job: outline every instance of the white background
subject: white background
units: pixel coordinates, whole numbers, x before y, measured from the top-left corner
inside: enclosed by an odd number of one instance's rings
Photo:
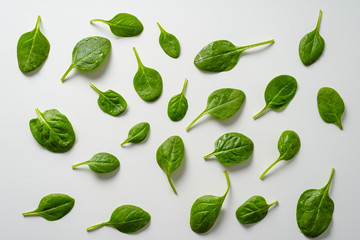
[[[215,1],[168,1],[164,0],[140,1],[33,1],[22,0],[2,3],[0,18],[2,31],[0,40],[1,92],[0,144],[1,148],[0,187],[0,239],[186,239],[306,239],[296,225],[296,204],[301,193],[307,189],[323,187],[328,180],[331,168],[336,168],[330,194],[335,204],[333,219],[328,229],[317,239],[358,239],[359,191],[359,126],[360,118],[359,101],[360,52],[359,15],[360,5],[358,0],[339,1],[331,0],[305,1],[271,0]],[[55,108],[67,116],[73,125],[77,138],[74,147],[67,153],[55,154],[43,148],[33,138],[29,129],[29,120],[36,117],[35,107],[42,111]],[[215,40],[226,39],[240,46],[274,39],[274,45],[250,50],[242,55],[236,67],[232,71],[216,74],[200,72],[193,64],[194,57],[205,45]],[[60,78],[70,64],[72,50],[76,43],[83,38],[96,35],[108,38],[112,44],[111,54],[99,70],[92,73],[84,73],[74,70],[69,74],[66,82],[61,83]],[[51,44],[49,57],[38,72],[27,75],[22,74],[17,65],[16,48],[18,37],[34,28],[38,14],[42,17],[41,30]],[[222,134],[233,131],[239,132],[253,139],[255,147],[253,155],[247,162],[226,168],[215,160],[204,161],[203,156],[213,151],[215,140]],[[187,133],[184,128],[205,108],[208,95],[214,90],[225,87],[239,88],[245,92],[246,100],[241,110],[231,119],[219,121],[209,116],[204,117]],[[231,187],[217,222],[207,234],[197,235],[189,227],[190,209],[195,199],[205,194],[222,195],[226,188],[224,169],[229,171]],[[88,233],[86,227],[108,220],[113,210],[122,204],[134,204],[151,213],[151,223],[137,234],[126,235],[108,226]],[[282,112],[269,111],[256,121],[251,118],[265,105],[263,94],[267,84],[273,78],[282,74],[294,75],[298,82],[298,91],[289,106]],[[178,195],[174,195],[163,172],[156,163],[155,153],[159,145],[172,134],[181,136],[185,144],[186,156],[182,165],[172,176]],[[135,45],[144,65],[158,70],[163,79],[164,88],[161,97],[153,103],[144,102],[133,89],[132,79],[137,69],[136,59],[132,49]],[[76,199],[74,209],[59,221],[49,222],[40,217],[23,217],[22,212],[34,210],[43,196],[56,192],[65,193]],[[326,86],[336,89],[345,101],[346,109],[343,118],[343,132],[336,125],[324,123],[318,114],[316,96],[319,89]],[[320,8],[323,12],[320,32],[326,43],[325,50],[319,60],[310,67],[305,67],[298,57],[298,43],[303,36],[315,28]],[[89,20],[95,18],[110,19],[119,12],[132,13],[142,21],[145,30],[139,37],[118,38],[102,23],[90,24]],[[263,195],[268,202],[279,201],[279,205],[271,208],[266,218],[250,226],[243,226],[235,219],[235,210],[252,195]],[[291,161],[278,163],[262,182],[258,175],[278,158],[277,141],[282,132],[288,129],[296,131],[300,136],[302,145],[298,155]],[[120,170],[109,176],[98,176],[85,166],[73,171],[70,165],[90,159],[96,153],[104,151],[114,154],[121,162]],[[128,108],[120,117],[112,117],[102,112],[97,104],[98,94],[90,88],[89,81],[102,90],[112,89],[118,92],[127,100]],[[189,80],[186,94],[189,104],[187,115],[181,122],[172,122],[166,115],[167,104],[170,98],[181,91],[185,76]],[[181,42],[181,56],[173,60],[163,52],[158,43],[159,30],[155,22],[160,22],[164,29],[176,35]],[[120,144],[127,136],[128,130],[135,124],[142,121],[150,122],[151,130],[146,142],[121,148]]]

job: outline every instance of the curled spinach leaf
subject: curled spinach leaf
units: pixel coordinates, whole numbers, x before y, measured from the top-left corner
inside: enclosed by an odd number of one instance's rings
[[[72,63],[63,76],[62,76],[61,80],[63,83],[67,75],[74,67],[79,70],[88,72],[93,70],[100,66],[100,65],[104,60],[109,53],[111,48],[111,44],[109,40],[105,38],[97,36],[85,38],[79,41],[74,48],[72,54]]]
[[[111,172],[115,170],[120,166],[120,162],[119,161],[114,155],[104,152],[100,153],[98,153],[93,156],[90,160],[80,163],[76,164],[72,166],[73,169],[79,166],[84,165],[88,165],[91,170],[96,173],[107,173]]]
[[[19,38],[17,46],[17,56],[19,69],[24,73],[30,72],[40,67],[44,62],[47,58],[50,50],[50,45],[46,37],[41,33],[40,28],[40,16],[38,16],[35,28],[32,31],[25,33]]]
[[[301,231],[305,235],[309,237],[314,238],[318,236],[324,232],[328,227],[332,219],[334,208],[334,204],[333,200],[329,196],[329,190],[333,176],[334,168],[332,168],[330,178],[327,184],[323,188],[319,189],[309,189],[302,193],[299,199],[297,204],[296,217],[298,226]]]
[[[297,133],[291,130],[285,130],[281,135],[278,141],[278,149],[280,154],[279,158],[264,171],[260,177],[260,179],[264,179],[263,178],[268,171],[276,164],[280,161],[283,160],[288,161],[295,157],[299,150],[301,145],[300,139]]]
[[[125,141],[121,143],[121,146],[125,145],[127,143],[138,143],[143,141],[147,136],[150,130],[150,126],[149,123],[145,122],[142,122],[135,125],[129,130],[128,137]]]
[[[218,119],[227,119],[231,117],[236,114],[236,112],[240,109],[244,102],[246,97],[243,91],[237,89],[227,88],[223,88],[215,91],[210,94],[207,101],[207,106],[205,110],[194,120],[190,123],[186,129],[188,131],[193,124],[199,119],[206,114],[209,114]]]
[[[130,37],[139,35],[143,30],[144,28],[142,24],[138,18],[133,15],[126,13],[119,13],[114,17],[110,20],[94,19],[89,22],[92,23],[98,21],[107,24],[110,28],[111,32],[115,35],[121,37]]]
[[[179,121],[184,118],[188,109],[188,102],[184,95],[186,86],[187,86],[187,79],[185,79],[182,91],[181,93],[176,95],[171,98],[168,104],[168,108],[167,111],[169,118],[173,121]]]
[[[53,221],[61,219],[63,217],[71,211],[74,205],[75,201],[73,198],[65,194],[59,193],[54,193],[46,196],[42,198],[36,210],[24,213],[23,212],[23,216],[40,216],[46,219],[46,220]]]
[[[267,204],[265,199],[261,196],[254,196],[250,198],[244,203],[236,210],[236,217],[238,221],[242,224],[250,224],[258,222],[267,216],[268,210],[272,205],[279,203],[276,201],[270,204]]]
[[[159,23],[157,23],[158,27],[159,27],[161,32],[159,38],[159,43],[164,52],[169,56],[173,58],[178,58],[180,54],[180,44],[178,40],[174,35],[167,32],[163,29]]]
[[[232,133],[227,133],[218,138],[215,143],[215,150],[211,153],[205,156],[204,155],[204,160],[214,155],[218,160],[218,161],[224,165],[231,165],[242,162],[248,159],[253,153],[254,145],[251,139],[242,134],[234,132],[230,132]]]
[[[266,110],[271,108],[276,111],[282,110],[288,105],[295,95],[297,88],[297,83],[296,79],[291,76],[287,75],[280,75],[271,80],[267,86],[264,94],[266,105],[260,112],[252,117],[255,119],[261,116]]]

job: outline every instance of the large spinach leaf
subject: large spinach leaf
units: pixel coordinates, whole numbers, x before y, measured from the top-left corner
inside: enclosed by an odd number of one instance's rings
[[[135,125],[129,130],[128,137],[125,141],[121,143],[121,146],[125,145],[127,143],[139,143],[143,141],[147,136],[150,130],[150,124],[146,122],[141,122]]]
[[[159,23],[157,23],[158,27],[159,27],[161,32],[159,38],[159,43],[164,52],[169,56],[173,58],[178,58],[180,54],[180,44],[178,40],[174,35],[169,33],[165,31]]]
[[[76,164],[72,166],[73,169],[79,166],[84,165],[88,165],[91,170],[96,173],[102,174],[103,173],[107,173],[111,172],[115,170],[120,166],[120,162],[119,161],[114,155],[104,152],[100,153],[98,153],[93,156],[90,160],[80,163]]]

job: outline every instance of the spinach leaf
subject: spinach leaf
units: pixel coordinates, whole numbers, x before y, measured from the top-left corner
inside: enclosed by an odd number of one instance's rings
[[[186,129],[188,131],[193,124],[205,114],[209,114],[218,119],[227,119],[233,116],[240,109],[244,102],[246,97],[243,91],[237,89],[227,88],[224,88],[213,91],[209,96],[207,102],[207,107],[196,119],[192,121]]]
[[[40,28],[40,16],[38,16],[35,28],[32,31],[25,33],[19,38],[17,46],[17,56],[19,69],[24,73],[30,72],[40,67],[44,62],[47,58],[50,50],[50,45],[46,37],[41,33]]]
[[[112,90],[108,90],[105,92],[100,91],[100,90],[91,83],[90,82],[90,86],[99,94],[98,103],[99,107],[106,113],[107,113],[112,116],[117,116],[124,112],[125,111],[127,107],[127,103],[123,97],[121,95],[116,92]]]
[[[136,91],[141,98],[146,101],[154,101],[159,98],[162,92],[163,85],[161,75],[154,69],[149,68],[144,66],[141,61],[135,48],[135,46],[133,49],[135,53],[138,64],[138,70],[134,77],[133,82],[134,87]]]
[[[225,194],[222,196],[205,195],[197,199],[192,206],[190,214],[190,225],[192,230],[197,233],[204,233],[210,230],[214,224],[219,215],[224,201],[227,195],[230,186],[230,182],[228,174],[226,170],[224,172],[226,178],[227,184],[227,188]]]
[[[334,209],[334,204],[333,200],[329,196],[329,190],[333,176],[334,168],[332,168],[330,178],[327,184],[323,188],[319,189],[309,189],[302,193],[298,201],[297,206],[296,214],[297,222],[299,228],[302,232],[306,236],[314,238],[318,236],[326,230],[331,222]]]
[[[134,233],[138,231],[147,225],[150,221],[151,216],[145,211],[139,207],[132,205],[124,205],[115,209],[112,214],[109,221],[92,226],[87,228],[87,232],[93,230],[103,226],[110,226],[115,228],[119,231],[123,233]]]
[[[71,211],[74,205],[75,201],[73,198],[65,194],[59,193],[54,193],[46,196],[42,198],[36,210],[24,213],[23,212],[23,216],[40,216],[46,219],[46,220],[53,221],[61,219],[63,217]]]
[[[296,79],[291,76],[287,75],[280,75],[271,80],[267,86],[264,94],[266,105],[260,112],[252,117],[255,119],[262,115],[266,110],[271,108],[276,111],[282,110],[288,105],[295,95],[297,88],[297,83]]]
[[[159,38],[159,43],[164,52],[169,56],[173,58],[178,58],[180,54],[180,44],[178,40],[174,35],[167,32],[163,29],[159,23],[157,23],[158,27],[159,27],[161,32]]]
[[[93,156],[90,160],[80,163],[76,164],[72,166],[73,169],[79,166],[87,164],[91,170],[96,173],[108,173],[113,171],[117,169],[120,165],[120,163],[118,159],[113,155],[105,152],[101,152],[103,153],[98,153]]]
[[[229,71],[235,67],[238,61],[240,56],[245,50],[262,45],[269,44],[274,42],[274,40],[270,40],[268,41],[250,45],[246,46],[240,46],[238,47],[226,40],[219,40],[211,43],[205,46],[196,56],[194,60],[194,63],[197,68],[204,71],[217,72]]]
[[[324,49],[325,44],[324,40],[319,33],[320,21],[321,21],[322,11],[320,10],[319,14],[316,29],[311,32],[305,35],[301,40],[299,44],[299,55],[302,62],[305,66],[308,66],[314,63],[321,55]]]
[[[110,20],[94,19],[89,22],[92,23],[96,21],[102,22],[106,24],[110,27],[111,32],[115,35],[121,37],[130,37],[139,35],[143,30],[144,29],[142,24],[138,18],[130,14],[126,13],[119,13],[114,17]]]
[[[342,130],[343,128],[341,119],[343,114],[345,110],[345,106],[343,100],[339,94],[333,89],[328,87],[323,87],[318,91],[317,100],[317,104],[319,113],[321,117],[325,122],[329,123],[333,123],[335,124]]]
[[[88,72],[93,70],[100,66],[100,65],[104,60],[109,53],[111,48],[111,44],[109,40],[105,38],[97,36],[93,36],[95,37],[90,37],[80,40],[76,45],[73,50],[72,55],[72,63],[63,76],[62,75],[61,81],[64,82],[65,78],[70,71],[74,68],[79,70]]]
[[[157,150],[156,155],[157,162],[160,167],[166,174],[171,187],[173,190],[176,195],[178,193],[177,192],[172,182],[170,177],[173,172],[180,166],[184,158],[185,152],[184,144],[180,136],[172,136],[167,139],[160,146]]]
[[[76,137],[72,126],[70,122],[65,115],[61,114],[58,110],[54,109],[48,110],[43,113],[40,112],[38,108],[36,108],[37,118],[31,119],[29,123],[30,129],[33,136],[38,143],[49,150],[53,152],[61,153],[66,152],[71,149],[75,142]]]
[[[211,153],[205,156],[204,155],[204,160],[214,155],[218,160],[218,161],[224,165],[231,165],[242,162],[248,159],[253,153],[254,145],[251,139],[242,134],[234,132],[230,132],[232,133],[227,133],[218,138],[215,143],[215,150]]]
[[[171,98],[168,104],[168,108],[167,111],[169,118],[173,121],[179,121],[184,118],[188,109],[188,102],[184,95],[186,86],[187,86],[187,80],[185,77],[185,79],[182,91],[181,93],[176,95]]]
[[[122,146],[127,143],[139,143],[143,141],[147,136],[150,130],[150,126],[149,123],[145,122],[142,122],[135,125],[129,130],[128,137],[121,145]]]
[[[278,159],[266,169],[260,177],[260,179],[264,179],[263,178],[268,171],[276,164],[280,161],[283,160],[287,161],[290,160],[295,157],[299,150],[301,145],[300,139],[297,133],[291,130],[285,130],[281,135],[278,141],[278,149],[280,153],[280,155]]]
[[[258,222],[267,216],[268,210],[272,205],[279,203],[276,201],[270,204],[267,204],[265,199],[261,196],[254,196],[250,198],[244,203],[236,210],[236,217],[241,224],[249,224]]]

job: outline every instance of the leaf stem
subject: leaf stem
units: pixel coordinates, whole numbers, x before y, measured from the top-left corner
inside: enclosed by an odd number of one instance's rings
[[[225,194],[224,193],[223,198],[224,200],[227,195],[230,187],[230,181],[229,176],[226,170],[224,170],[225,178],[226,176],[227,188]]]
[[[256,119],[262,115],[268,108],[267,104],[259,113],[253,116],[253,119]]]
[[[144,65],[142,63],[136,50],[134,46],[133,48],[134,52],[136,56],[136,57],[139,67],[144,67]]]
[[[129,142],[129,138],[128,137],[125,141],[120,144],[122,146]]]
[[[317,23],[316,28],[317,32],[319,32],[319,29],[322,15],[322,10],[320,9]]]
[[[37,210],[23,213],[22,212],[23,216],[35,216],[39,214],[35,211]]]
[[[263,42],[258,43],[245,46],[237,47],[238,49],[245,50],[259,46],[269,44],[274,43],[274,39],[270,40]]]
[[[74,67],[72,64],[70,66],[62,77],[61,80],[63,83],[65,79],[65,78],[68,74]]]
[[[214,155],[216,153],[214,152],[211,153],[203,157],[205,160],[210,157]]]
[[[275,204],[278,204],[278,201],[276,201],[272,203],[267,206],[270,207]]]
[[[86,164],[88,161],[84,161],[86,162],[78,163],[79,164],[72,165],[72,169],[73,169],[79,166]]]
[[[175,194],[177,195],[177,192],[173,184],[169,174],[167,174],[167,177],[171,187]]]
[[[86,229],[87,231],[91,231],[103,226],[104,226],[108,223],[102,223],[95,225],[91,226]]]
[[[90,22],[91,24],[96,21],[103,22],[103,23],[107,23],[107,21],[100,19],[94,19],[90,20]]]
[[[165,32],[165,31],[157,21],[158,28],[159,27],[161,31],[161,32]]]
[[[183,96],[187,85],[188,80],[186,79],[188,78],[185,78],[182,91],[181,93]]]
[[[89,85],[92,86],[90,87],[94,89],[97,93],[102,94],[102,91],[101,91],[95,86],[90,82]]]
[[[189,131],[190,127],[199,119],[205,114],[206,114],[206,110],[205,110],[196,118],[186,127],[186,131]]]
[[[38,16],[36,24],[35,29],[39,30],[40,29],[40,25],[41,19],[39,15]]]
[[[334,172],[334,168],[332,168],[331,171],[330,177],[326,185],[325,186],[325,190],[327,193],[329,189],[332,181]]]
[[[341,129],[339,130],[343,130],[343,127],[340,119],[339,119],[334,123]]]
[[[277,163],[282,160],[281,157],[281,155],[278,159],[265,170],[260,177],[261,181],[262,180],[267,172]]]

